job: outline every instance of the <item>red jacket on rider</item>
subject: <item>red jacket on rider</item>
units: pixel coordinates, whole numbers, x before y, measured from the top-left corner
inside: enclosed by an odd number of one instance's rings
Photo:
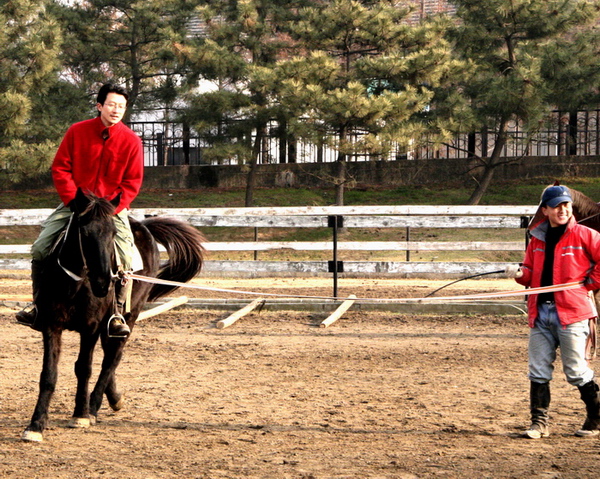
[[[90,192],[109,201],[121,193],[120,203],[115,212],[116,214],[128,207],[139,192],[143,177],[143,150],[140,138],[121,121],[109,128],[105,127],[100,117],[91,119],[76,123],[68,129],[58,149],[52,165],[52,175],[56,189],[63,203],[67,205],[73,200],[79,187],[85,192]]]
[[[581,288],[555,292],[554,299],[561,325],[565,326],[569,324],[596,317],[597,313],[593,299],[589,294],[590,290],[600,289],[600,234],[585,226],[577,224],[575,218],[571,217],[566,229],[556,246],[553,270],[553,284],[557,285],[566,283],[577,282],[582,282]],[[544,266],[545,246],[545,239],[549,224],[548,220],[544,220],[530,228],[532,238],[527,248],[522,268],[523,276],[515,279],[518,283],[524,286],[533,288],[541,286],[542,271]],[[528,298],[528,308],[529,326],[534,327],[538,309],[537,306],[538,294],[530,294]]]

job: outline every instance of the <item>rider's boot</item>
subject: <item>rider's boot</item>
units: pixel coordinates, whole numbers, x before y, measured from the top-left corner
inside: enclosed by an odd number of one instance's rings
[[[38,294],[42,267],[42,262],[37,260],[32,260],[31,267],[32,290],[33,298],[33,302],[29,304],[22,310],[16,313],[16,318],[18,323],[28,326],[38,331],[41,331],[40,325],[36,323],[37,315],[37,311],[36,302]]]
[[[108,330],[108,337],[122,338],[122,339],[126,338],[130,335],[131,331],[124,318],[127,301],[133,283],[129,281],[124,285],[119,282],[115,285],[116,305],[116,313],[109,319]]]
[[[526,438],[537,439],[549,436],[548,419],[549,421],[548,411],[550,403],[550,387],[549,383],[539,383],[531,381],[530,386],[530,402],[531,422],[530,426],[523,434]]]

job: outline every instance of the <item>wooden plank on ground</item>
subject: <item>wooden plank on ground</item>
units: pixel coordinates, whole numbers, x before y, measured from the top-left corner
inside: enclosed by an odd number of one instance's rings
[[[320,323],[320,327],[325,328],[329,326],[339,319],[355,302],[357,296],[353,294],[348,296],[348,298],[343,302],[340,305],[333,313]]]
[[[182,296],[168,301],[162,304],[141,312],[136,320],[136,322],[158,315],[183,304],[187,303],[189,299],[187,296]]]
[[[218,329],[223,329],[230,326],[243,317],[248,314],[260,305],[264,304],[265,300],[264,298],[257,298],[243,308],[237,311],[226,318],[217,322],[216,325]]]

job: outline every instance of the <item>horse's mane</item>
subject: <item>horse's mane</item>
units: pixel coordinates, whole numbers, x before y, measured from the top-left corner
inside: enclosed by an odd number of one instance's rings
[[[580,222],[589,218],[589,227],[592,221],[596,224],[600,225],[600,217],[598,217],[600,210],[600,206],[594,201],[579,191],[569,188],[573,202],[574,214],[576,218]]]
[[[600,205],[582,193],[574,189],[569,187],[569,189],[573,202],[573,215],[578,222],[595,230],[600,231]],[[541,208],[539,208],[532,219],[529,227],[531,228],[544,218]],[[556,186],[560,184],[557,180],[554,184],[548,186]]]
[[[84,195],[87,205],[80,211],[79,216],[82,217],[86,216],[90,219],[105,219],[113,216],[115,211],[115,206],[109,201],[103,198],[100,198],[93,194],[89,193]]]

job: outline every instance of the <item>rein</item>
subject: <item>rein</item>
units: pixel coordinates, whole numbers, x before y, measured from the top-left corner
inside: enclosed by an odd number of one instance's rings
[[[77,282],[83,281],[83,277],[78,275],[62,265],[60,259],[70,230],[75,216],[74,212],[70,218],[57,255],[57,262],[61,269],[72,279]],[[79,251],[83,264],[82,272],[87,272],[88,268],[86,258],[83,249],[80,227],[77,227],[77,230]],[[123,273],[119,271],[116,274],[111,267],[111,280],[119,279],[123,277]],[[115,259],[118,258],[118,253],[116,243],[113,242],[115,253]]]
[[[83,281],[83,278],[68,269],[62,265],[60,260],[69,232],[71,229],[73,221],[75,214],[72,214],[69,220],[58,254],[57,261],[62,270],[70,277],[77,282]],[[85,256],[83,253],[83,250],[80,230],[77,227],[78,238],[78,242],[80,254],[83,262],[83,272],[87,271],[87,264]]]

